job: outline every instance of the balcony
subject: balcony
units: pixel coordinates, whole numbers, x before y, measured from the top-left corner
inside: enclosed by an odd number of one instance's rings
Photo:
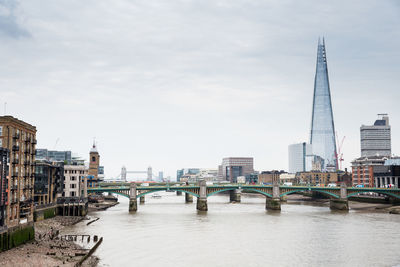
[[[13,138],[14,139],[19,139],[20,138],[20,134],[18,133],[14,133]]]
[[[35,139],[34,139],[32,140],[32,144],[35,144],[33,145],[37,144],[37,140]]]
[[[14,164],[19,164],[19,159],[14,158],[12,161],[12,164],[16,165]]]
[[[14,151],[19,151],[19,146],[15,145],[12,147],[13,152]]]
[[[29,147],[25,148],[24,153],[27,154],[28,154],[32,151],[28,148]]]
[[[26,137],[24,141],[26,142],[24,143],[30,143],[31,142],[31,138],[30,137]]]
[[[26,161],[28,160],[24,161],[24,164],[25,166],[30,165],[30,161]]]

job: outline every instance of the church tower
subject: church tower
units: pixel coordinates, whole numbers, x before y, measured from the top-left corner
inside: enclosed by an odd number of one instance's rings
[[[98,173],[100,161],[100,156],[97,150],[95,143],[93,143],[93,146],[90,151],[89,164],[89,168],[88,175],[90,176],[94,176],[91,178],[95,181],[99,180],[98,179]]]

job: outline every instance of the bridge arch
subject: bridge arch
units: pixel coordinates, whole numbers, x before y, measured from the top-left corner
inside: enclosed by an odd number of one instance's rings
[[[322,194],[327,196],[336,198],[340,198],[339,196],[331,192],[323,190],[324,189],[316,189],[312,188],[310,189],[296,189],[285,192],[281,194],[280,193],[280,197],[287,195],[294,194],[300,192],[309,191],[314,192],[318,192]]]
[[[251,188],[244,188],[243,190],[247,191],[247,192],[251,191],[252,192],[258,193],[270,198],[274,197],[270,194],[257,189]]]
[[[137,198],[139,198],[148,194],[160,191],[165,191],[169,190],[178,191],[185,193],[187,193],[193,196],[198,197],[199,197],[199,195],[195,193],[181,189],[151,189],[151,190],[141,193],[137,195]]]
[[[129,194],[123,193],[123,192],[109,191],[108,193],[116,194],[124,197],[129,198]]]
[[[232,191],[238,189],[236,188],[225,188],[223,189],[209,193],[208,195],[207,193],[207,197],[209,197],[222,192],[228,191]]]
[[[364,191],[359,192],[359,191],[351,193],[347,195],[348,198],[354,196],[355,196],[361,193],[376,193],[392,197],[399,199],[400,199],[400,195],[397,195],[393,193],[385,191],[379,191],[369,190],[371,191],[366,190]]]

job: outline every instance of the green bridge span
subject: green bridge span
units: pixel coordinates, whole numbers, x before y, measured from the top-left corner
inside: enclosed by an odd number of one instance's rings
[[[130,199],[130,211],[137,211],[137,199],[144,201],[145,195],[160,191],[173,191],[185,193],[186,202],[193,202],[193,197],[197,197],[197,209],[202,210],[207,210],[207,197],[226,191],[230,192],[230,200],[240,202],[241,192],[256,193],[266,196],[266,209],[276,210],[280,210],[280,200],[283,196],[303,192],[316,192],[328,196],[331,200],[330,205],[331,209],[348,210],[348,198],[363,193],[367,193],[371,192],[389,196],[393,198],[400,199],[400,189],[396,188],[364,188],[346,187],[343,185],[339,187],[300,186],[259,185],[228,184],[224,185],[208,185],[203,181],[196,185],[175,185],[161,184],[145,186],[141,186],[134,183],[117,185],[119,186],[103,184],[99,187],[87,189],[88,193],[105,193],[105,192],[117,194],[126,197]]]

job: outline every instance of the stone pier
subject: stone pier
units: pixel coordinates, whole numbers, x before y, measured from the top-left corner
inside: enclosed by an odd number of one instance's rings
[[[192,203],[193,201],[193,196],[191,194],[185,193],[185,202],[188,203]]]
[[[340,189],[340,198],[338,199],[331,199],[330,202],[330,209],[333,210],[341,210],[345,211],[349,210],[348,200],[347,195],[347,188],[345,183],[342,183]]]
[[[230,193],[230,202],[241,202],[241,192],[237,189],[233,190],[231,190]]]
[[[140,204],[144,204],[145,202],[145,196],[141,196],[140,199]]]
[[[137,210],[137,192],[136,185],[135,183],[131,183],[130,186],[129,204],[129,212],[136,212]]]
[[[179,196],[183,195],[182,194],[182,191],[176,191],[176,195]]]
[[[199,193],[199,197],[197,199],[197,206],[196,204],[197,210],[202,211],[207,211],[208,209],[207,202],[206,185],[206,181],[202,180],[204,181],[200,181],[199,185],[200,187]]]
[[[272,196],[273,196],[271,200],[271,198],[267,198],[266,201],[266,209],[269,210],[273,210],[280,211],[281,209],[281,205],[280,194],[279,185],[275,183],[273,186],[272,191],[273,189]]]

